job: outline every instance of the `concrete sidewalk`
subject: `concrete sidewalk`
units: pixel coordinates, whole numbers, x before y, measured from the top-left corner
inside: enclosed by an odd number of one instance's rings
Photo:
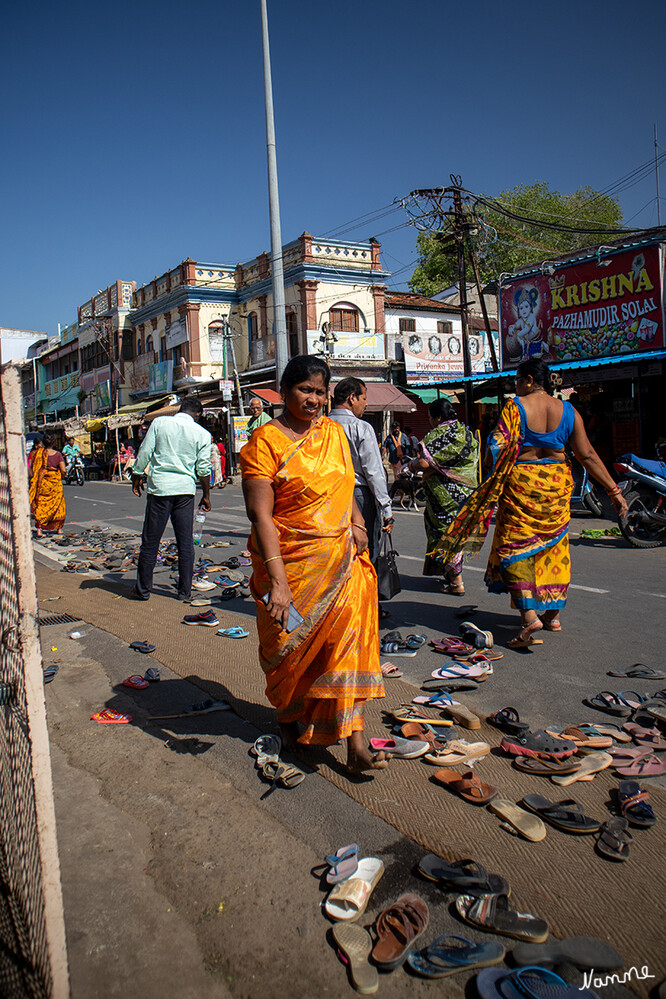
[[[365,785],[374,797],[374,816],[348,785],[312,772],[295,791],[276,790],[264,798],[266,787],[259,779],[248,751],[258,734],[275,726],[270,711],[263,707],[260,676],[253,673],[242,713],[224,712],[158,723],[146,719],[202,700],[212,687],[200,678],[210,647],[230,683],[237,678],[238,657],[246,658],[251,650],[215,637],[206,629],[181,629],[190,638],[183,644],[175,628],[183,607],[159,597],[146,606],[114,601],[117,588],[40,570],[42,598],[62,591],[64,597],[42,604],[42,616],[67,612],[102,620],[126,640],[96,628],[62,623],[42,628],[44,659],[64,659],[55,681],[46,689],[54,762],[67,926],[74,999],[121,994],[129,997],[212,996],[351,996],[345,970],[330,945],[330,925],[319,909],[324,893],[310,870],[339,845],[358,841],[363,855],[381,855],[387,867],[362,924],[370,926],[376,913],[406,890],[420,894],[430,904],[431,922],[424,943],[446,932],[485,939],[452,916],[451,898],[413,874],[424,849],[377,815],[401,814],[393,774]],[[546,857],[505,835],[483,811],[461,805],[459,819],[445,795],[434,810],[392,822],[426,842],[457,844],[454,855],[489,860],[519,888],[517,905],[545,905],[539,872]],[[616,925],[604,925],[617,900],[599,894],[641,891],[628,863],[612,871],[594,866],[590,853],[589,883],[567,884],[565,903],[574,926],[589,905],[598,917],[575,930],[610,939],[623,951],[628,966],[644,964],[654,945],[618,943]],[[129,650],[125,617],[160,636],[161,663]],[[399,972],[381,978],[382,995],[428,994],[440,986]],[[551,908],[557,878],[581,845],[557,834],[549,842],[560,856],[548,879]],[[106,705],[136,715],[135,725],[101,726],[89,720],[92,713]],[[142,692],[122,687],[122,679],[153,664],[159,668],[163,679]],[[643,944],[654,938],[657,915],[653,909],[645,915]],[[462,996],[468,976],[457,976],[446,983],[449,994]],[[524,863],[538,866],[526,891]],[[79,642],[65,637],[74,627],[87,633]],[[604,989],[603,999],[613,999],[626,989]],[[173,654],[180,676],[166,665]],[[650,982],[635,986],[645,996]],[[663,968],[655,966],[651,973],[663,978]],[[513,941],[499,937],[509,952]]]

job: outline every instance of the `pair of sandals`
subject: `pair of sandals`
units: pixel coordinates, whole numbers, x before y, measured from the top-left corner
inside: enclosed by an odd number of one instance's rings
[[[252,754],[256,757],[256,764],[261,773],[262,777],[271,783],[271,791],[276,785],[288,789],[296,788],[305,778],[305,773],[295,766],[283,762],[280,758],[280,754],[282,747],[282,741],[280,736],[272,734],[267,734],[259,737],[255,742],[251,750]]]
[[[628,718],[634,711],[644,705],[647,699],[636,691],[626,690],[617,692],[607,691],[602,691],[593,696],[585,698],[584,703],[590,707],[618,717]]]
[[[380,654],[413,658],[416,654],[416,651],[425,645],[427,641],[427,637],[419,634],[410,634],[404,640],[400,632],[389,632],[381,639],[380,646]]]

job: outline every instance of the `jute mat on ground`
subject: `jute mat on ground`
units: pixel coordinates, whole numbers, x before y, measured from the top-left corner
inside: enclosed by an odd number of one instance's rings
[[[371,779],[348,780],[341,765],[344,755],[342,747],[313,751],[307,759],[329,781],[424,848],[450,860],[470,856],[510,880],[515,907],[545,918],[555,936],[593,935],[609,941],[625,958],[625,968],[648,966],[655,979],[631,984],[640,996],[665,976],[664,917],[666,910],[666,793],[657,787],[650,789],[651,801],[660,819],[651,830],[633,830],[630,860],[620,864],[602,859],[594,850],[595,837],[569,835],[548,826],[546,840],[534,844],[506,832],[491,811],[468,804],[432,781],[434,768],[420,760],[391,762],[389,769]],[[229,700],[237,713],[264,731],[275,730],[274,715],[264,696],[263,674],[258,664],[256,631],[252,619],[229,612],[224,604],[217,614],[224,626],[241,623],[250,631],[249,639],[235,642],[218,637],[213,628],[187,628],[181,621],[189,606],[155,594],[148,603],[126,600],[127,585],[66,573],[36,565],[41,615],[68,613],[130,642],[139,638],[157,645],[154,658],[212,695]],[[589,782],[560,787],[543,778],[521,773],[497,750],[475,768],[481,779],[498,787],[501,796],[517,802],[527,793],[538,793],[554,801],[575,797],[589,815],[603,821],[609,816],[610,791],[618,782],[608,770]],[[366,713],[367,736],[385,735],[385,712],[411,701],[416,688],[399,680],[389,680],[384,701],[369,702]],[[483,739],[498,748],[501,734],[484,724],[467,739]],[[554,717],[554,724],[573,721]]]

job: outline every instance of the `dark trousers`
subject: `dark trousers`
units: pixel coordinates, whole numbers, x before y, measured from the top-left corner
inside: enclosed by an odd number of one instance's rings
[[[374,495],[369,487],[356,485],[354,489],[354,497],[364,520],[368,535],[369,555],[373,564],[378,553],[382,526],[379,513]]]
[[[138,565],[136,588],[143,598],[148,597],[152,590],[154,569],[162,536],[170,518],[178,551],[178,595],[190,596],[194,566],[194,543],[193,539],[194,495],[155,496],[149,494],[147,498]]]

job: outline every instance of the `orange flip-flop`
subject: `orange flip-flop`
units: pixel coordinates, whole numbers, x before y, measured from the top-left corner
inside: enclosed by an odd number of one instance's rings
[[[95,713],[91,716],[91,720],[94,720],[102,724],[127,724],[131,722],[132,716],[119,713],[112,709],[107,708]]]

